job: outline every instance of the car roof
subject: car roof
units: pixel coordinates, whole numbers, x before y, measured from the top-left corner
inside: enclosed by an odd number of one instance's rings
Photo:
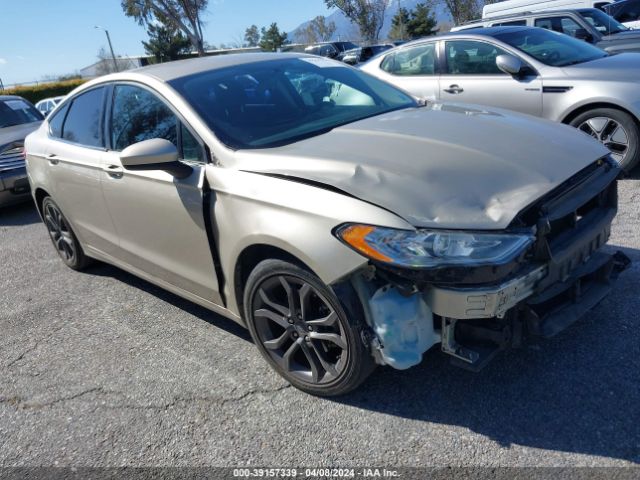
[[[18,99],[25,100],[24,98],[16,95],[0,95],[0,101],[9,100],[14,100]]]
[[[439,39],[460,36],[477,36],[479,37],[488,36],[492,37],[496,35],[515,31],[530,30],[535,27],[523,26],[507,26],[483,27],[479,26],[465,29],[453,32],[447,32],[434,36],[422,37],[422,38],[411,41],[394,48],[398,49],[402,49],[410,46],[424,43],[430,41],[435,41]]]
[[[257,62],[282,59],[303,58],[318,58],[316,56],[300,53],[240,53],[238,54],[232,54],[211,56],[175,61],[147,66],[132,70],[130,71],[139,74],[151,76],[166,82],[179,78],[202,72],[247,64]]]

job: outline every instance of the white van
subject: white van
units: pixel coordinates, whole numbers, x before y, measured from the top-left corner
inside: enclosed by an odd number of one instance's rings
[[[601,9],[606,5],[613,3],[612,0],[509,0],[501,2],[487,5],[483,7],[482,19],[500,16],[547,10],[559,10],[585,8],[597,8]]]

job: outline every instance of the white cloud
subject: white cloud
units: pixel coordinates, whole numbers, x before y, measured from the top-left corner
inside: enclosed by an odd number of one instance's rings
[[[4,58],[0,58],[0,65],[3,65],[8,63],[6,59]]]

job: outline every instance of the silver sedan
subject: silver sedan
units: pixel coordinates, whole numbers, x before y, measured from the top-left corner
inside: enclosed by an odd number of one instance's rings
[[[442,101],[470,103],[505,108],[571,125],[602,142],[609,148],[614,158],[627,172],[640,162],[640,53],[609,54],[586,43],[562,34],[539,28],[513,26],[468,30],[412,42],[377,57],[361,68],[365,71],[402,88],[416,96]],[[506,141],[500,132],[495,132],[494,141]]]

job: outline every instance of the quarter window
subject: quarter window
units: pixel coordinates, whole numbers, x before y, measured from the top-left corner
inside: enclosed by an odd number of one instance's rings
[[[103,146],[101,131],[101,119],[105,87],[99,87],[79,95],[73,99],[65,119],[62,130],[62,138],[66,140],[86,146],[99,147]]]
[[[49,119],[49,123],[50,131],[51,135],[58,138],[62,138],[62,129],[65,118],[68,111],[70,103],[65,104],[53,117]]]
[[[489,43],[473,41],[448,41],[445,45],[447,65],[447,73],[451,75],[505,75],[496,65],[496,56],[508,53],[502,49]]]
[[[199,142],[183,124],[180,125],[181,137],[182,153],[181,158],[185,160],[190,161],[202,162],[203,160],[202,148]]]
[[[435,64],[436,66],[435,43],[430,43],[425,45],[402,49],[386,56],[381,65],[381,69],[391,74],[401,76],[413,76],[434,75],[436,72]]]

